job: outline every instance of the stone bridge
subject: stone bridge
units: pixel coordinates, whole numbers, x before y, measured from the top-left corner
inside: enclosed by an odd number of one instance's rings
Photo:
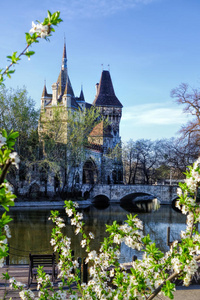
[[[141,196],[142,195],[148,195],[152,196],[156,198],[160,201],[161,204],[171,204],[173,200],[177,199],[177,187],[179,186],[163,185],[116,185],[118,184],[112,185],[104,185],[98,184],[93,186],[85,184],[82,188],[83,195],[87,195],[90,199],[94,199],[98,197],[98,196],[102,196],[103,197],[111,202],[121,202],[129,196],[134,198],[137,194]]]

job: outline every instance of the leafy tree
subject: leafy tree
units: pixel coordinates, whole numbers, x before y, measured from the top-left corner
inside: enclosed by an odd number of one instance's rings
[[[19,136],[16,143],[15,148],[19,155],[22,160],[27,156],[28,147],[30,146],[33,141],[31,141],[37,129],[39,113],[39,110],[35,109],[35,103],[28,95],[26,88],[10,89],[9,90],[4,87],[0,91],[0,128],[4,128],[9,131],[14,128],[15,130],[19,132]]]
[[[15,149],[16,150],[20,158],[19,172],[15,167],[10,168],[10,171],[8,175],[8,178],[15,188],[15,192],[17,193],[18,183],[18,179],[21,181],[25,180],[27,173],[29,167],[32,162],[37,159],[38,147],[38,138],[37,129],[39,113],[39,110],[35,109],[35,103],[28,95],[26,88],[10,89],[6,89],[5,86],[1,86],[0,93],[0,129],[5,129],[8,133],[14,128],[19,134],[18,138],[15,145]],[[19,178],[15,175],[19,174]]]
[[[87,154],[87,149],[94,141],[95,137],[90,136],[90,133],[95,126],[102,121],[99,111],[92,107],[83,111],[80,110],[68,112],[61,106],[51,108],[51,118],[44,112],[42,112],[40,117],[39,134],[43,150],[43,156],[40,162],[40,166],[46,164],[45,170],[47,175],[50,169],[55,175],[54,179],[55,191],[59,186],[61,192],[68,191],[74,191],[76,188],[76,184],[75,180],[78,167],[81,168]]]

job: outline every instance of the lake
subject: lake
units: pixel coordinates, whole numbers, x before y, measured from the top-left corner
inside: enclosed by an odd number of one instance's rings
[[[10,214],[13,220],[10,224],[11,233],[12,237],[9,239],[10,251],[10,264],[26,264],[30,261],[28,257],[29,253],[52,253],[53,250],[50,244],[51,234],[53,226],[52,222],[48,219],[50,215],[50,209],[42,208],[16,208],[11,208]],[[186,216],[172,209],[170,205],[162,205],[159,210],[146,213],[137,213],[138,217],[144,222],[144,234],[150,234],[151,238],[156,241],[156,243],[163,251],[167,251],[169,248],[166,243],[167,235],[167,227],[170,226],[171,230],[171,240],[179,239],[181,230],[185,230],[185,224]],[[111,224],[115,220],[121,224],[127,219],[126,216],[130,213],[118,204],[112,204],[105,208],[99,208],[91,205],[84,209],[79,209],[79,211],[83,213],[86,232],[93,232],[95,236],[95,240],[92,246],[93,249],[98,250],[100,244],[105,236],[105,224]],[[64,209],[59,209],[61,216],[66,220],[66,226],[63,231],[72,239],[72,248],[75,252],[75,257],[85,257],[86,255],[80,245],[81,237],[73,235],[73,230],[65,213]],[[131,261],[134,254],[140,257],[142,255],[134,250],[130,249],[126,246],[122,244],[120,262],[126,262]]]

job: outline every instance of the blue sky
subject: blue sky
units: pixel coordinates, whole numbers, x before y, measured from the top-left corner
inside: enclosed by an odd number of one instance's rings
[[[39,1],[11,0],[1,2],[0,61],[0,68],[5,67],[8,63],[5,57],[15,51],[20,52],[26,46],[24,33],[30,30],[32,21],[38,20],[42,21],[49,9],[52,13],[58,9],[64,22],[58,26],[49,43],[43,40],[31,47],[36,53],[29,62],[24,56],[11,80],[6,80],[6,86],[15,88],[26,86],[30,96],[35,101],[38,108],[45,79],[48,92],[51,93],[51,86],[57,79],[60,70],[63,47],[64,35],[66,36],[69,75],[76,96],[79,96],[82,84],[86,101],[92,103],[95,96],[95,85],[100,79],[102,68],[108,69],[108,64],[116,95],[124,106],[121,124],[121,132],[122,140],[146,138],[154,139],[169,138],[176,135],[182,124],[187,123],[187,116],[182,113],[182,107],[177,105],[170,96],[170,91],[183,82],[189,83],[193,87],[198,87],[200,82],[200,0],[67,0],[48,0]]]

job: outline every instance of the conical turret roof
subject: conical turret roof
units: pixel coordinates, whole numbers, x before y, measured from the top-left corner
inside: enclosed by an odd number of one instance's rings
[[[74,94],[72,86],[68,75],[65,85],[65,89],[63,93],[63,94],[72,96],[73,98],[74,96]]]
[[[48,97],[48,98],[52,97],[52,94],[50,94],[47,92],[46,83],[46,79],[44,85],[42,95],[41,97],[43,98]]]
[[[80,101],[84,101],[85,103],[84,92],[83,94],[83,89],[81,89],[79,100]]]
[[[123,106],[119,100],[116,96],[114,90],[111,78],[110,73],[109,71],[103,70],[98,88],[97,94],[93,103],[94,106],[111,106],[118,107],[122,108]]]
[[[58,87],[58,95],[61,96],[62,96],[64,92],[66,87],[67,75],[67,70],[64,69],[63,71],[61,68],[61,70],[58,77],[57,81]]]
[[[42,97],[47,97],[48,96],[46,87],[46,83],[45,82],[42,94]]]

